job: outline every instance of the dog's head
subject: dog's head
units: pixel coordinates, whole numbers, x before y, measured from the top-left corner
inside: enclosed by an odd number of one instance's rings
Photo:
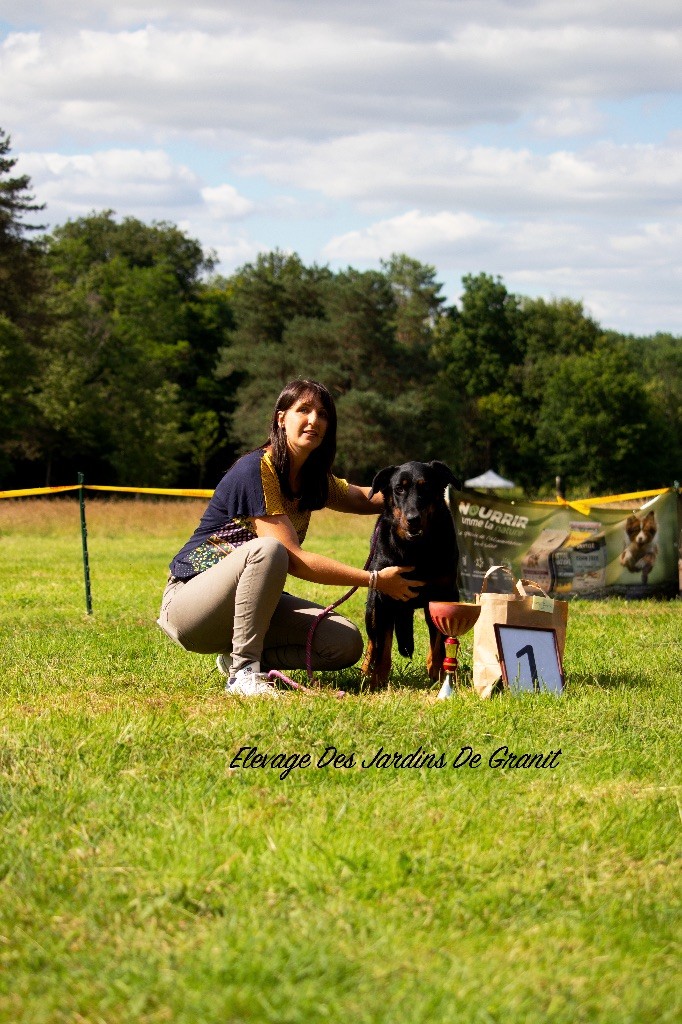
[[[633,543],[641,547],[651,543],[655,536],[658,528],[654,510],[642,515],[633,513],[627,517],[625,525],[625,531],[631,543]]]
[[[439,461],[432,461],[427,463],[409,462],[399,466],[390,466],[383,469],[374,477],[369,497],[380,492],[384,495],[384,516],[390,520],[392,527],[401,539],[412,540],[422,536],[427,532],[434,513],[445,506],[444,492],[448,483],[461,488],[460,483],[446,464]]]

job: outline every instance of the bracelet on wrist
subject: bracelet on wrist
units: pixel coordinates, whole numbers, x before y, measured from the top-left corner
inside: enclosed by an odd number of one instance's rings
[[[370,592],[377,590],[378,570],[370,570],[369,577],[368,587]]]

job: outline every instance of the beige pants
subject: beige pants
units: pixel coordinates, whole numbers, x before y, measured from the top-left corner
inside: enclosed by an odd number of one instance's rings
[[[285,547],[273,538],[263,537],[243,544],[213,566],[186,582],[172,581],[165,587],[158,624],[165,633],[186,650],[206,654],[230,653],[233,673],[251,662],[260,662],[262,670],[306,668],[306,643],[310,627],[321,610],[320,606],[282,592],[288,569],[288,554]],[[354,624],[341,616],[333,614],[321,620],[314,634],[312,654],[312,668],[317,671],[334,670],[352,665],[361,657],[363,650],[362,636]]]

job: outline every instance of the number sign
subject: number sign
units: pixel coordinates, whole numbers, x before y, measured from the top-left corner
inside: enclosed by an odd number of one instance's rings
[[[495,624],[495,631],[502,674],[505,683],[515,692],[550,692],[559,694],[563,691],[564,679],[555,630],[532,627],[523,627]]]

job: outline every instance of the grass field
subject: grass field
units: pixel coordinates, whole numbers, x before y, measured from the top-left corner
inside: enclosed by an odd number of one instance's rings
[[[168,561],[195,525],[203,502],[88,502],[94,615],[85,615],[77,502],[58,498],[0,502],[2,693],[0,731],[0,1021],[45,1024],[296,1022],[505,1022],[677,1022],[682,1018],[680,879],[681,792],[680,743],[682,603],[575,602],[569,611],[565,696],[509,697],[482,702],[468,691],[438,703],[424,673],[425,631],[420,627],[413,663],[396,658],[393,689],[382,695],[359,694],[357,669],[327,680],[354,691],[344,701],[290,695],[278,701],[227,699],[211,659],[190,655],[173,645],[154,625]],[[365,561],[371,522],[320,513],[307,544],[359,565]],[[311,765],[291,769],[230,767],[245,744],[265,754],[310,754]],[[503,746],[516,753],[561,751],[552,770],[490,767],[489,756]],[[379,750],[408,754],[419,748],[447,760],[447,767],[361,767]],[[291,588],[326,603],[342,591],[292,582]],[[479,767],[450,767],[462,745],[483,755]],[[316,767],[330,746],[350,765]],[[344,607],[361,624],[362,595]],[[464,662],[471,662],[471,640],[464,639]]]

